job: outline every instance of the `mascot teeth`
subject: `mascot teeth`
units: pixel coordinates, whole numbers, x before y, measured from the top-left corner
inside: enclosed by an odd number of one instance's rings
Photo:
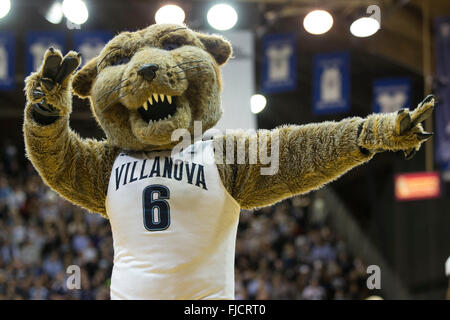
[[[167,99],[168,103],[171,104],[172,104],[172,96],[168,95],[153,93],[148,99],[148,103],[151,105],[153,105],[153,100],[154,98],[155,102],[164,102],[165,99]],[[147,107],[145,107],[143,108],[147,110]]]
[[[153,100],[154,98],[155,102],[161,101],[159,102],[164,102],[165,98],[169,104],[172,104],[172,96],[168,95],[153,93],[153,94],[149,96],[147,102],[145,102],[142,106],[147,112],[151,104],[153,106],[154,101]]]

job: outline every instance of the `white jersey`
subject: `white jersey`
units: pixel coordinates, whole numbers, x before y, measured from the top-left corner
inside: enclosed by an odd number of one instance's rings
[[[213,160],[214,154],[212,141],[198,141],[182,152],[171,156],[171,151],[131,154],[121,153],[115,161],[110,178],[106,201],[106,207],[112,230],[114,249],[114,264],[111,282],[111,299],[234,299],[234,267],[236,235],[240,209],[239,205],[228,193],[223,185],[216,166]]]

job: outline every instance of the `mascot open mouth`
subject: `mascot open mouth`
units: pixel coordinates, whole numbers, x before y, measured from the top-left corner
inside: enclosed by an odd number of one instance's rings
[[[177,110],[177,97],[168,95],[153,93],[142,106],[138,108],[138,112],[143,121],[148,122],[153,122],[161,120],[167,120],[173,117]]]

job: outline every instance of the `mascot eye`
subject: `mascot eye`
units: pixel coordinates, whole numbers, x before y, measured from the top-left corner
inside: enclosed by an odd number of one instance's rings
[[[129,57],[121,56],[116,57],[118,58],[113,59],[113,61],[111,63],[112,66],[114,66],[128,63],[130,60],[130,58]]]
[[[163,45],[163,49],[169,51],[179,48],[181,45],[178,43],[167,43]]]

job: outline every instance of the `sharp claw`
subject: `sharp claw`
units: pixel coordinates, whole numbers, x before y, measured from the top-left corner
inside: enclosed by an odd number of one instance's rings
[[[417,138],[421,141],[424,141],[429,139],[430,138],[434,135],[434,133],[422,132],[418,132],[420,133],[416,133]]]
[[[435,99],[435,96],[433,94],[429,94],[421,103],[421,105],[425,104],[426,103],[431,102],[431,100]]]
[[[41,91],[39,90],[34,90],[33,93],[33,97],[36,98],[40,98],[46,95]]]
[[[406,161],[407,160],[411,160],[413,158],[417,151],[414,147],[412,150],[408,152],[409,151],[404,151]]]

